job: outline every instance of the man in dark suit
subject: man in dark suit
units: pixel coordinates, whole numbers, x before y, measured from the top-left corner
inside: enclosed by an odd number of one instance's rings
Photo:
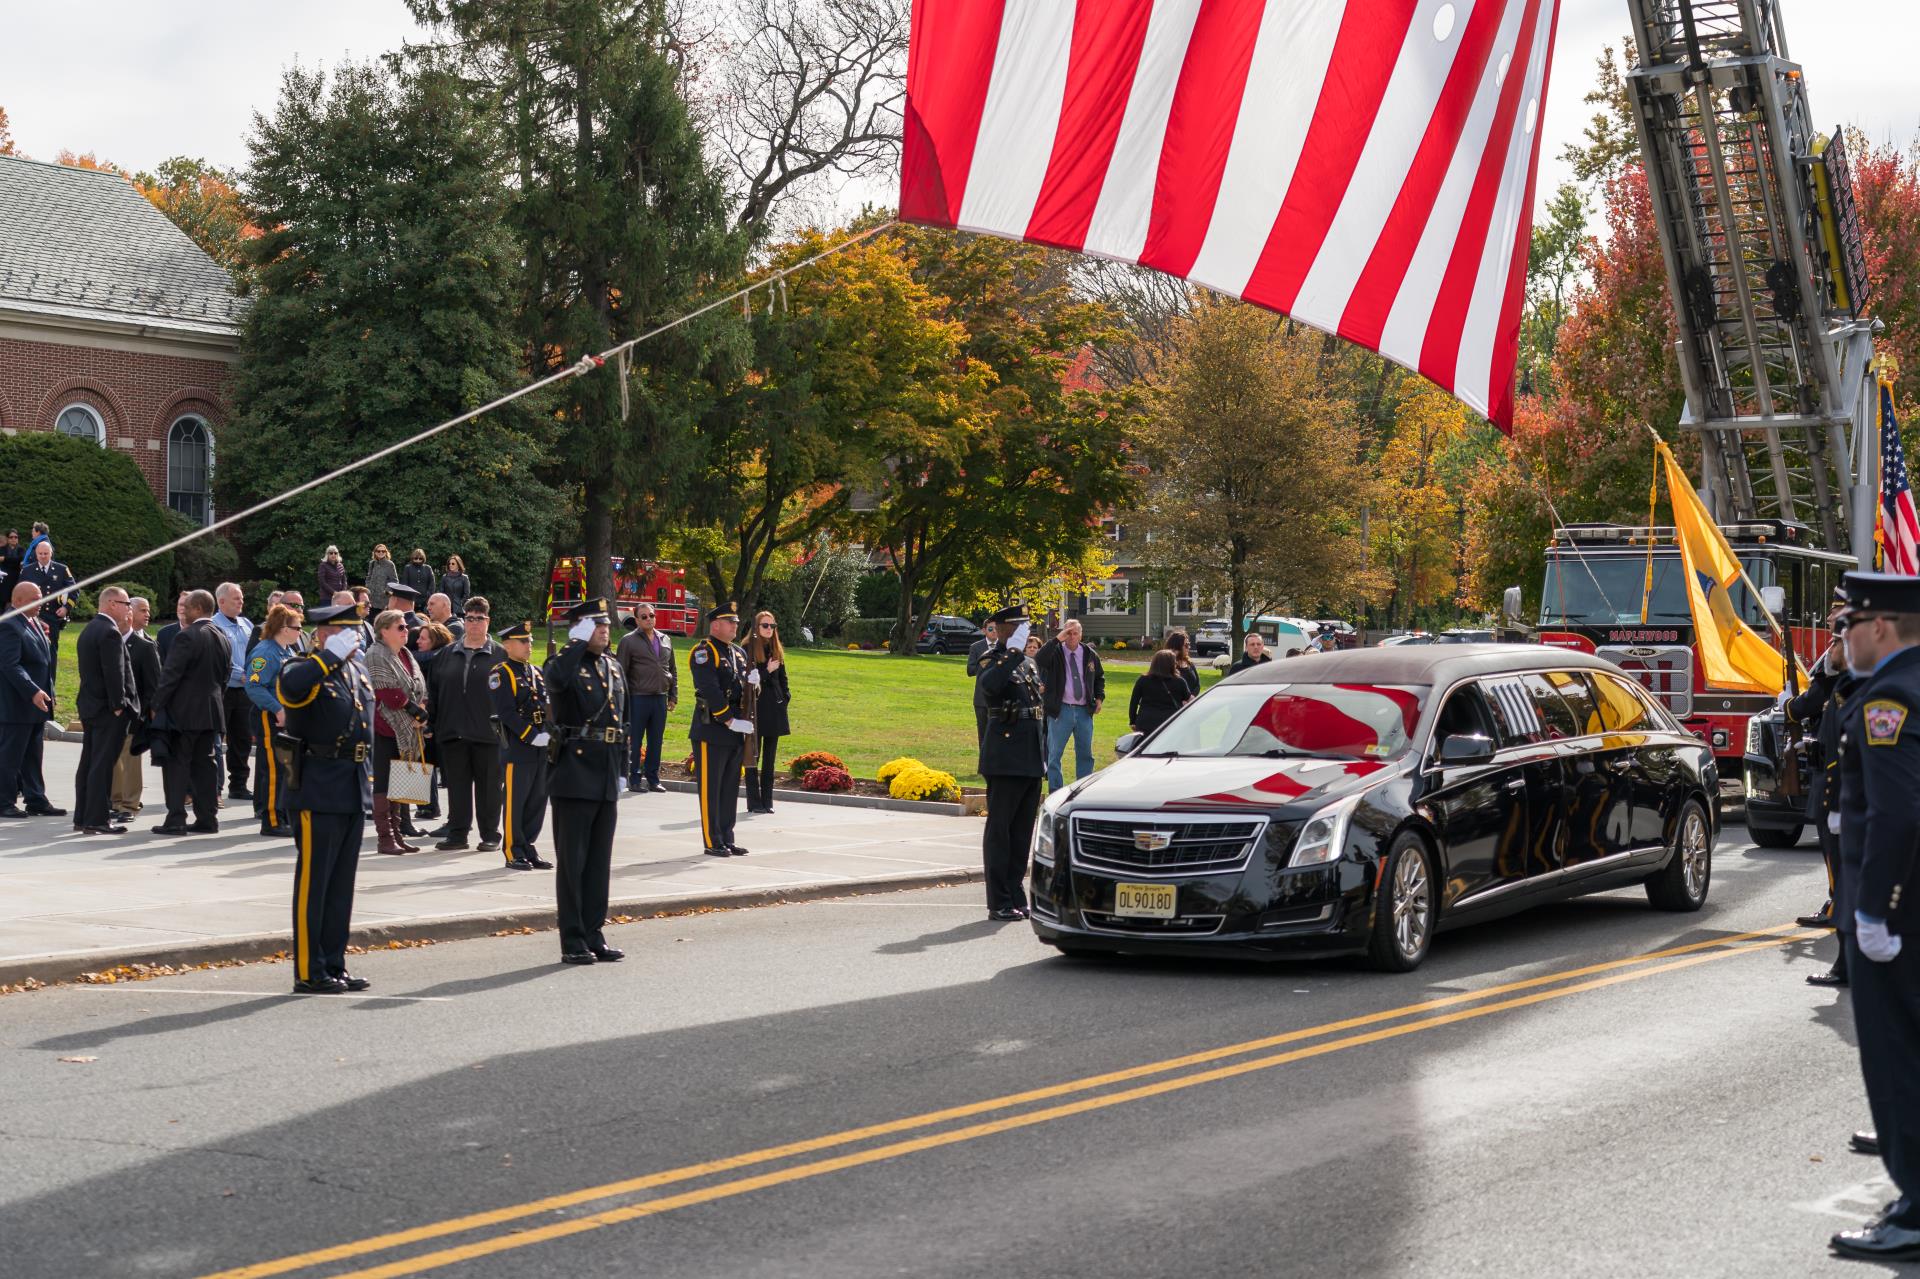
[[[191,592],[182,590],[176,598],[175,620],[163,626],[155,638],[159,658],[163,665],[168,659],[173,641],[187,624],[185,609],[187,600]]]
[[[161,672],[161,662],[155,641],[145,633],[152,611],[150,600],[136,596],[131,600],[126,639],[140,709],[130,725],[127,742],[115,771],[113,795],[114,821],[123,823],[144,807],[144,754],[149,748],[152,707]]]
[[[0,808],[0,819],[30,816],[66,816],[65,811],[52,807],[47,799],[42,773],[45,725],[52,716],[52,649],[38,615],[41,590],[30,582],[16,582],[10,596],[11,608],[23,609],[23,614],[0,623],[0,791],[4,792],[5,806]],[[27,801],[24,812],[14,802],[23,790]]]
[[[165,732],[167,758],[163,766],[167,815],[153,833],[170,836],[196,832],[217,832],[218,774],[214,755],[215,743],[224,723],[224,690],[232,668],[227,640],[209,621],[217,607],[211,592],[198,589],[188,594],[183,610],[186,623],[170,647],[155,695],[156,732]],[[190,827],[185,820],[185,806],[190,792],[197,820]]]
[[[982,627],[982,637],[974,642],[969,649],[967,664],[968,677],[974,681],[973,704],[976,722],[976,746],[984,741],[987,718],[986,702],[979,681],[983,660],[996,644],[997,630],[994,622],[989,621]]]
[[[140,709],[130,657],[122,631],[130,610],[130,600],[123,588],[105,587],[100,594],[97,613],[84,628],[76,646],[80,683],[76,706],[83,725],[83,744],[76,775],[75,829],[86,835],[125,834],[127,827],[110,823],[113,772],[130,726]]]
[[[71,595],[57,594],[75,587],[75,578],[66,565],[53,558],[54,549],[50,540],[41,536],[32,546],[30,556],[22,571],[21,580],[35,584],[48,602],[44,607],[42,626],[46,629],[57,668],[60,635],[70,613]]]

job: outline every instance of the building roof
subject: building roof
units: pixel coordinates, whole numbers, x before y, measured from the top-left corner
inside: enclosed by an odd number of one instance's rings
[[[247,303],[235,294],[232,278],[121,175],[0,156],[0,310],[82,322],[129,323],[214,337],[237,336]]]

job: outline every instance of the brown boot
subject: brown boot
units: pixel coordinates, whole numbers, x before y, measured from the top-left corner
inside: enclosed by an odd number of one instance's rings
[[[403,855],[409,850],[400,844],[394,832],[392,807],[385,795],[375,795],[373,799],[374,811],[374,824],[378,839],[377,853],[389,855]]]
[[[406,819],[410,806],[389,801],[388,805],[389,825],[395,843],[405,852],[421,852],[421,847],[407,842]]]

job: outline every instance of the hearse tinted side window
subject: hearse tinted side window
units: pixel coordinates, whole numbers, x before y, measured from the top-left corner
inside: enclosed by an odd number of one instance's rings
[[[1600,715],[1606,732],[1647,732],[1657,729],[1650,710],[1634,685],[1623,678],[1602,672],[1591,674],[1595,685]]]
[[[1558,671],[1546,673],[1544,677],[1560,695],[1571,711],[1576,728],[1575,736],[1602,732],[1604,727],[1601,716],[1595,706],[1592,692],[1582,675],[1575,672]]]
[[[1484,697],[1478,688],[1471,684],[1458,687],[1450,693],[1436,723],[1433,737],[1436,745],[1453,735],[1481,735],[1498,744],[1499,735]]]

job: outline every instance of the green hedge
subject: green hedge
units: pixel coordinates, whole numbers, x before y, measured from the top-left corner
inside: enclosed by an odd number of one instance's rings
[[[133,460],[120,452],[58,433],[33,431],[0,438],[0,512],[5,512],[6,526],[19,528],[23,548],[30,539],[29,527],[37,520],[48,523],[57,559],[67,564],[77,578],[84,578],[170,540],[169,521]],[[173,557],[169,552],[144,563],[136,570],[145,581],[172,581]]]
[[[894,618],[854,618],[845,622],[842,629],[842,638],[846,644],[885,645],[892,634],[895,623]]]

